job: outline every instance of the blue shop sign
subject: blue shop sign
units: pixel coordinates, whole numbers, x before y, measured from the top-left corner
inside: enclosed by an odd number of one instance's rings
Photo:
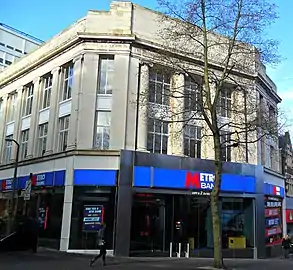
[[[134,174],[133,186],[138,187],[170,188],[171,189],[187,189],[194,190],[209,191],[213,189],[214,185],[214,174],[210,173],[194,171],[182,170],[167,169],[148,167],[135,167]],[[256,193],[256,181],[255,177],[249,176],[236,175],[226,174],[222,174],[221,191],[224,192],[252,193]]]
[[[274,185],[268,183],[264,183],[264,194],[267,195],[282,197],[282,199],[285,195],[285,191],[284,188],[280,186]]]
[[[63,171],[47,172],[35,174],[34,173],[33,177],[36,183],[36,187],[43,187],[64,186],[65,180],[65,170],[61,170]],[[29,180],[29,175],[25,176],[21,176],[17,178],[16,183],[16,188],[21,190],[25,189],[26,182]],[[0,186],[2,191],[8,191],[12,190],[12,184],[13,180],[11,179],[7,179],[3,180],[0,180],[1,185]]]
[[[115,186],[116,184],[116,179],[117,171],[115,170],[94,170],[88,169],[90,170],[84,169],[86,170],[80,169],[76,169],[78,170],[74,170],[74,185],[87,186]]]

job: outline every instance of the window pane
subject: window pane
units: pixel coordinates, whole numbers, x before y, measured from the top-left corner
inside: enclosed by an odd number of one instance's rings
[[[167,154],[168,142],[168,136],[163,136],[162,147],[162,154]]]
[[[155,142],[154,151],[156,153],[161,153],[161,136],[159,135],[154,134],[155,138],[154,136],[155,141],[154,144]]]
[[[105,112],[99,111],[98,114],[98,125],[101,126],[108,126],[110,125],[110,121],[111,113],[109,112]]]

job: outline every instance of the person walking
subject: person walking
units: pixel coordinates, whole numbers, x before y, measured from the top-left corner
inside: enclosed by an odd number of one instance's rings
[[[291,241],[289,237],[289,235],[285,235],[285,236],[282,241],[282,247],[284,251],[284,257],[285,259],[289,258],[289,253],[290,249]]]
[[[93,265],[99,258],[103,258],[102,259],[103,266],[106,266],[106,243],[104,239],[105,229],[106,229],[106,225],[107,224],[103,223],[99,231],[98,232],[98,239],[99,254],[95,256],[95,257],[90,260],[90,266],[94,266]]]

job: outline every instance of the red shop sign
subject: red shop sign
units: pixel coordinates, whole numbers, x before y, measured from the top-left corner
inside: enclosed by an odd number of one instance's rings
[[[289,209],[291,210],[286,210],[286,223],[293,223],[293,209]]]

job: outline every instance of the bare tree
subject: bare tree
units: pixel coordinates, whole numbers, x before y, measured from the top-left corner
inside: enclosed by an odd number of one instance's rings
[[[250,163],[257,163],[256,151],[257,145],[262,141],[273,140],[277,146],[277,137],[279,128],[277,105],[279,101],[275,89],[272,89],[268,100],[273,100],[272,105],[263,101],[259,91],[265,81],[274,88],[274,85],[266,75],[264,64],[274,64],[278,62],[279,58],[277,54],[277,42],[265,37],[264,31],[277,17],[275,5],[265,0],[158,0],[164,15],[160,17],[158,35],[164,44],[163,49],[153,53],[153,61],[165,71],[178,72],[172,77],[170,87],[165,87],[163,92],[151,86],[148,95],[148,114],[152,117],[163,119],[169,123],[170,134],[176,131],[180,134],[190,124],[202,126],[202,137],[213,151],[215,163],[215,175],[214,186],[210,198],[213,226],[214,250],[214,267],[223,268],[221,227],[218,207],[223,161],[227,149],[233,147],[234,160]],[[149,106],[149,102],[154,103],[154,97],[158,95],[169,104],[162,109],[155,106]],[[182,142],[182,137],[176,141]]]

